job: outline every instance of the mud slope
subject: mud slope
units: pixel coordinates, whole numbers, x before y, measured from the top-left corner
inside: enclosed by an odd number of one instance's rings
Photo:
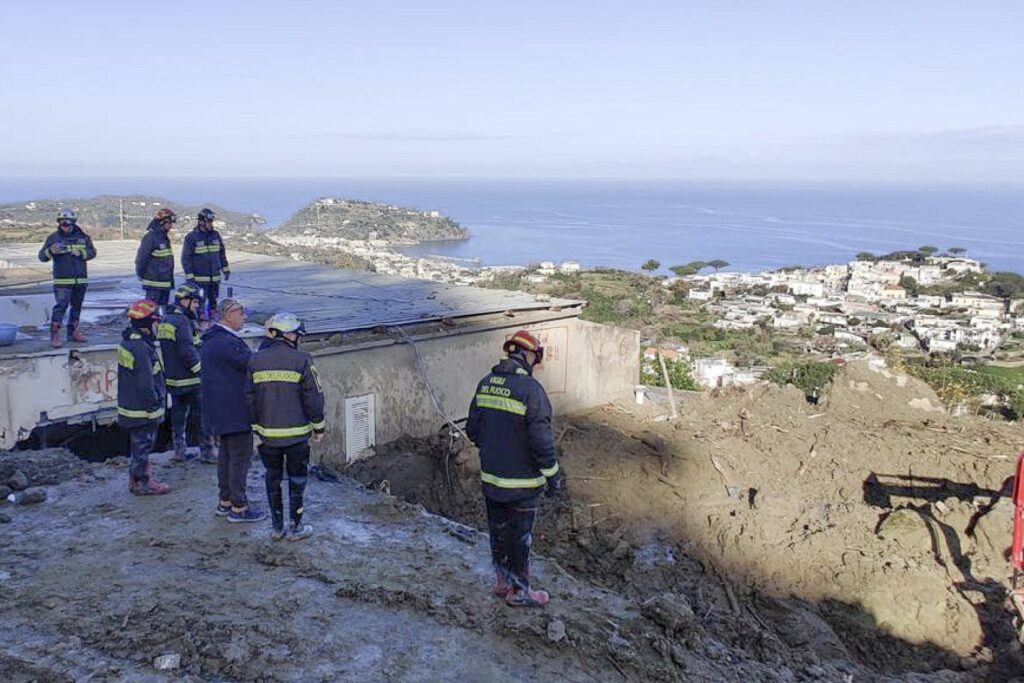
[[[536,536],[538,549],[574,573],[643,604],[667,589],[687,596],[709,637],[783,668],[847,659],[881,674],[955,670],[970,679],[1005,681],[1024,672],[1004,602],[1009,568],[1003,554],[1010,541],[1010,502],[1001,495],[1024,435],[1019,425],[947,416],[928,386],[878,367],[855,365],[843,368],[820,405],[809,405],[797,389],[761,385],[748,391],[684,398],[678,421],[658,421],[658,408],[621,405],[558,418],[556,425],[571,496],[558,504],[547,502]],[[405,440],[391,445],[379,456],[350,468],[351,475],[379,488],[383,479],[393,493],[470,524],[483,524],[476,452],[469,446],[448,459],[442,442]]]
[[[553,593],[553,603],[544,610],[514,611],[489,594],[490,571],[486,537],[390,496],[369,492],[355,482],[312,482],[307,510],[318,532],[310,543],[271,543],[266,525],[231,525],[211,514],[215,496],[213,468],[194,465],[159,468],[174,490],[166,497],[139,499],[128,496],[124,466],[98,465],[67,473],[70,480],[46,487],[47,501],[3,508],[14,519],[0,526],[0,669],[10,681],[46,680],[431,681],[812,680],[865,680],[869,670],[847,659],[838,646],[822,659],[797,655],[774,635],[743,635],[750,618],[731,615],[722,595],[691,596],[686,585],[668,585],[642,603],[595,585],[542,558],[536,563],[536,579]],[[815,642],[826,628],[807,611],[795,606],[787,613],[794,631]],[[713,618],[735,621],[735,638],[719,640],[704,627]],[[180,656],[180,668],[160,671],[153,664],[162,655]],[[253,474],[249,494],[259,499],[258,474]],[[67,479],[49,470],[47,481]]]

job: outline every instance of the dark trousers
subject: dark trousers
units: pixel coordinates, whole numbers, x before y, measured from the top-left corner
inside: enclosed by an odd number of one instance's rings
[[[170,289],[144,287],[145,296],[161,306],[165,306],[168,303],[170,294]]]
[[[217,301],[219,297],[220,282],[211,282],[209,283],[205,283],[202,285],[205,295],[207,307],[211,314],[217,310]]]
[[[131,479],[146,482],[149,478],[149,456],[153,449],[157,437],[158,425],[154,424],[149,426],[134,428],[129,430],[131,460],[130,471]]]
[[[170,411],[170,419],[175,449],[184,449],[187,445],[187,437],[189,433],[198,435],[200,448],[204,455],[212,452],[212,439],[202,434],[201,419],[201,391],[197,389],[184,394],[172,394],[172,403]]]
[[[54,287],[55,304],[51,314],[51,324],[61,324],[68,309],[70,306],[70,313],[68,317],[68,326],[67,331],[69,340],[78,324],[87,288],[87,285],[76,285],[65,287]]]
[[[288,478],[290,519],[293,524],[299,524],[302,520],[304,491],[307,481],[310,450],[308,440],[300,443],[284,447],[274,447],[261,444],[258,448],[263,463],[266,469],[266,488],[274,529],[282,529],[284,521],[283,504],[281,486],[284,472],[287,471]]]
[[[524,589],[529,587],[529,558],[532,545],[532,532],[539,504],[539,495],[522,500],[507,502],[499,502],[485,497],[492,555],[492,560],[496,570],[506,572],[510,581],[515,585]]]
[[[230,501],[233,508],[243,508],[247,507],[246,486],[246,481],[252,458],[253,438],[251,431],[221,435],[217,468],[220,502]]]

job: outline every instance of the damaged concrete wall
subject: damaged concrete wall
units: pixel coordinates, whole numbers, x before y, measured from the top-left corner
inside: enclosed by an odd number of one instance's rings
[[[415,362],[413,348],[406,344],[350,351],[332,350],[314,354],[327,398],[328,435],[315,452],[326,462],[338,466],[346,462],[345,398],[374,394],[375,443],[385,443],[403,435],[424,436],[437,432],[444,422],[435,411]],[[637,380],[639,368],[639,334],[635,331],[590,323],[572,317],[527,325],[547,347],[547,360],[536,376],[547,388],[555,411],[562,413],[598,405],[630,395]],[[477,331],[415,341],[430,381],[443,410],[454,419],[465,418],[477,382],[501,358],[500,344],[524,324],[515,323],[506,328]]]

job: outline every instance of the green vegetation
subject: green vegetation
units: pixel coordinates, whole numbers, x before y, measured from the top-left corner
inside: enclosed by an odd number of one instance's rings
[[[674,389],[696,391],[700,389],[692,375],[689,363],[683,360],[673,360],[665,359],[666,369],[671,384]],[[649,361],[641,355],[641,364],[640,382],[645,385],[661,387],[665,386],[664,378],[659,361]]]
[[[1018,419],[1024,415],[1024,386],[1022,382],[1023,368],[1003,368],[987,366],[975,370],[944,362],[928,366],[922,362],[908,362],[904,368],[907,373],[928,383],[936,392],[945,404],[952,407],[963,404],[973,411],[977,411],[985,395],[994,395],[1005,401],[1007,418]]]
[[[641,269],[649,272],[654,271],[660,268],[661,264],[658,260],[651,258],[646,261],[641,267]]]
[[[787,362],[773,368],[766,374],[766,379],[781,386],[792,384],[804,392],[805,396],[809,402],[816,403],[826,385],[831,382],[837,370],[837,366],[828,362],[808,361],[800,362]]]

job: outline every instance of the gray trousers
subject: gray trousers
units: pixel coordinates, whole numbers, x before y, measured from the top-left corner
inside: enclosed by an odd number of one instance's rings
[[[234,508],[243,508],[247,506],[246,487],[247,476],[251,463],[253,451],[253,435],[251,431],[246,431],[221,435],[218,456],[217,468],[219,491],[219,499],[223,502],[229,501]]]

